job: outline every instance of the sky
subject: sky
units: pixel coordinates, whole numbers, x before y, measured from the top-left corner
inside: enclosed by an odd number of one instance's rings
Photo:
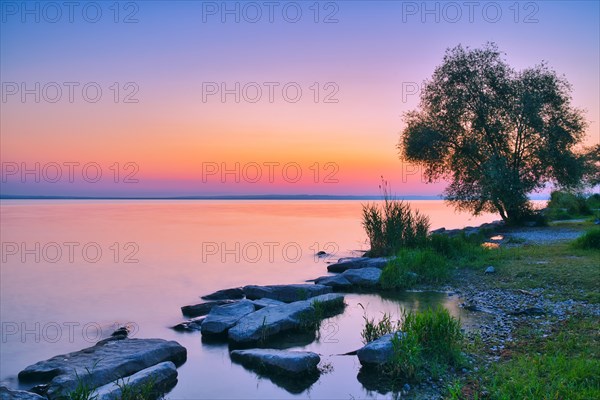
[[[490,41],[497,43],[509,64],[520,70],[545,61],[572,84],[573,105],[587,110],[586,145],[600,142],[600,3],[596,1],[421,2],[403,1],[339,1],[239,2],[233,1],[41,2],[1,1],[0,70],[2,84],[0,151],[2,166],[2,195],[157,196],[282,194],[376,195],[382,175],[398,196],[438,196],[445,183],[426,184],[418,168],[400,161],[396,147],[404,125],[403,114],[418,107],[419,87],[442,61],[445,50],[459,44],[478,48]]]

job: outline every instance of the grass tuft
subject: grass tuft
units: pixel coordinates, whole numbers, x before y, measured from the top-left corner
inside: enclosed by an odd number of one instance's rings
[[[584,235],[576,239],[573,244],[575,248],[584,249],[591,249],[600,250],[600,228],[594,228],[585,233]]]

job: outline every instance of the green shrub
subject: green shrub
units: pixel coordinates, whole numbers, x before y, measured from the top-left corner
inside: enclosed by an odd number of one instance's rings
[[[600,194],[596,194],[598,193],[592,195],[587,198],[586,203],[589,209],[592,210],[596,210],[600,209]]]
[[[593,228],[580,237],[576,239],[573,243],[576,248],[587,249],[593,249],[600,250],[600,228]]]
[[[564,191],[553,191],[547,207],[547,216],[552,219],[556,220],[561,219],[568,219],[580,216],[584,216],[592,214],[590,207],[586,198],[583,194],[575,193]]]
[[[426,242],[430,225],[428,217],[416,211],[413,212],[408,204],[402,201],[391,197],[388,183],[382,179],[381,189],[383,194],[383,204],[363,204],[362,211],[363,220],[362,224],[369,239],[370,249],[368,256],[375,257],[392,255],[402,248],[413,248],[422,245]]]
[[[401,289],[409,287],[416,283],[436,283],[441,282],[449,276],[449,264],[447,259],[443,256],[430,249],[424,248],[420,249],[404,249],[399,251],[397,257],[390,261],[383,270],[380,279],[381,286],[385,289]]]

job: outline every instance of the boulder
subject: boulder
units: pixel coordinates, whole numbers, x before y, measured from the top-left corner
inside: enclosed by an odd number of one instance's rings
[[[215,292],[208,295],[203,296],[200,298],[207,300],[219,300],[238,299],[242,299],[244,296],[244,292],[242,288],[231,288],[227,289],[219,290]]]
[[[328,286],[307,284],[292,284],[288,285],[278,285],[260,286],[250,285],[244,287],[244,292],[247,298],[252,300],[264,298],[268,298],[288,303],[298,301],[305,300],[313,297],[332,292],[332,288]]]
[[[47,400],[46,398],[39,395],[35,393],[30,392],[21,390],[12,390],[4,386],[0,386],[0,400]]]
[[[351,289],[352,285],[345,277],[340,274],[336,275],[330,276],[323,276],[314,280],[315,284],[318,284],[332,287],[335,290],[340,290]]]
[[[241,318],[255,311],[255,305],[250,300],[242,300],[236,303],[213,307],[202,324],[200,329],[203,335],[217,335],[225,333],[230,328],[236,324]]]
[[[390,258],[384,257],[375,258],[361,257],[356,258],[348,258],[340,259],[337,263],[328,265],[327,268],[329,272],[333,272],[340,273],[350,269],[371,268],[376,268],[383,269],[387,264]]]
[[[52,400],[72,391],[82,382],[92,388],[97,388],[121,378],[129,376],[144,369],[169,360],[179,366],[187,359],[187,352],[185,348],[175,341],[168,341],[160,339],[120,339],[110,338],[99,342],[94,346],[78,351],[53,357],[47,360],[28,366],[18,374],[19,380],[23,382],[31,381],[48,383],[46,396]]]
[[[374,287],[379,285],[379,281],[382,271],[381,269],[369,267],[367,268],[353,269],[347,270],[340,275],[352,284],[352,285],[364,287]]]
[[[384,364],[392,360],[393,352],[392,338],[397,334],[400,339],[403,335],[402,331],[381,336],[380,338],[369,343],[357,351],[357,355],[362,366],[376,366]]]
[[[206,302],[194,305],[190,305],[181,307],[182,314],[190,318],[203,316],[208,314],[213,307],[227,304],[231,304],[237,302],[237,300],[219,300],[215,301]]]
[[[136,394],[141,398],[143,393],[143,400],[154,400],[160,398],[171,388],[177,383],[177,372],[175,364],[167,361],[142,370],[132,375],[122,379],[97,388],[94,394],[94,400],[108,400],[121,399],[123,396],[123,387],[127,386],[127,393]],[[152,389],[149,394],[147,389],[148,385],[152,385]]]
[[[315,372],[320,361],[320,357],[316,353],[304,351],[291,351],[267,349],[249,349],[247,350],[235,350],[231,352],[231,356],[232,360],[250,368],[255,368],[268,372],[292,374],[299,374]]]
[[[228,331],[228,337],[232,342],[240,344],[245,344],[262,341],[269,337],[279,334],[286,331],[301,329],[314,315],[315,311],[314,302],[319,302],[325,310],[339,304],[343,304],[344,295],[336,294],[325,294],[310,299],[277,306],[269,306],[255,312],[247,315],[239,320],[237,324]]]

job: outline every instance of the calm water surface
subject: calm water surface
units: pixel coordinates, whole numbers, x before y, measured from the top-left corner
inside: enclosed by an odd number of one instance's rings
[[[184,319],[179,311],[182,305],[199,303],[201,295],[223,288],[254,284],[298,283],[326,274],[326,263],[367,248],[360,221],[361,201],[66,201],[17,200],[0,202],[2,254],[0,273],[0,305],[2,328],[0,363],[0,379],[11,387],[19,386],[15,375],[23,368],[40,360],[93,345],[99,339],[110,335],[116,325],[128,323],[134,327],[133,337],[157,337],[176,340],[188,349],[188,360],[179,370],[179,384],[166,396],[170,399],[238,398],[359,398],[382,397],[356,379],[360,366],[356,357],[338,356],[361,347],[363,305],[372,317],[387,311],[397,315],[400,307],[420,309],[441,303],[455,315],[467,320],[453,299],[442,293],[404,293],[393,299],[372,295],[347,294],[345,314],[324,321],[316,341],[301,338],[285,347],[315,351],[333,368],[314,382],[290,384],[261,377],[230,361],[226,344],[204,344],[199,333],[179,333],[168,328]],[[412,206],[431,216],[432,229],[440,227],[453,228],[476,225],[496,219],[492,214],[475,217],[455,213],[440,201],[411,201]],[[313,255],[320,249],[333,254],[327,258],[317,258]]]

